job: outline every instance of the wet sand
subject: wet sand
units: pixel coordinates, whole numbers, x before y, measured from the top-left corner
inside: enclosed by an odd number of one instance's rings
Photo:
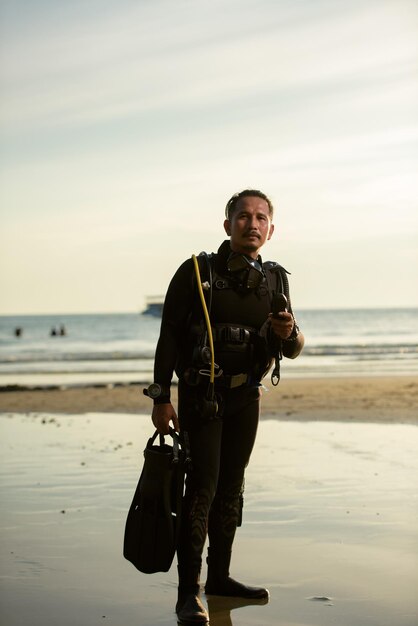
[[[416,487],[418,476],[418,431],[412,404],[417,387],[416,379],[402,378],[393,380],[371,379],[369,386],[337,378],[322,387],[339,394],[339,402],[319,397],[298,381],[282,381],[280,405],[270,400],[279,390],[264,393],[264,415],[247,475],[243,526],[237,532],[231,573],[250,584],[266,584],[271,592],[269,604],[244,606],[240,601],[203,596],[211,617],[211,626],[414,626],[418,623],[418,540]],[[71,411],[53,411],[49,399],[42,409],[2,409],[0,432],[2,503],[0,548],[2,589],[0,623],[10,626],[51,624],[88,626],[108,623],[127,626],[175,625],[176,571],[151,575],[140,574],[121,556],[125,518],[140,470],[143,447],[151,433],[148,401],[144,397],[146,410],[89,413],[85,403]],[[136,388],[115,388],[101,396],[117,400],[114,391],[131,392],[142,399]],[[355,406],[341,389],[362,391]],[[39,393],[48,399],[61,392],[19,392],[28,398]],[[388,403],[373,395],[380,388]],[[72,390],[86,399],[85,390]]]
[[[297,420],[367,421],[371,422],[418,423],[418,378],[414,376],[371,377],[283,379],[277,388],[273,388],[268,380],[265,384],[266,388],[263,392],[262,409],[262,418],[275,418]],[[32,412],[47,411],[55,413],[116,412],[123,413],[148,413],[151,409],[151,401],[143,395],[143,385],[116,385],[112,386],[92,386],[46,390],[42,389],[0,392],[0,412]],[[176,387],[173,387],[173,401],[176,402]]]

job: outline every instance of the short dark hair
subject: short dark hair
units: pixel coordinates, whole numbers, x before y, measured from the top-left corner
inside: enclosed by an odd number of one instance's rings
[[[271,201],[266,194],[259,190],[255,189],[245,189],[245,190],[235,193],[228,201],[226,205],[225,212],[226,218],[230,220],[232,216],[235,211],[237,203],[241,198],[248,197],[257,197],[267,202],[269,209],[269,213],[271,218],[273,217],[274,209],[273,205]]]

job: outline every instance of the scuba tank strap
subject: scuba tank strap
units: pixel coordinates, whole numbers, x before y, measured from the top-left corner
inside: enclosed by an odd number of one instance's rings
[[[195,261],[191,259],[192,263],[191,286],[193,292],[197,296],[194,300],[186,320],[185,331],[186,336],[190,334],[194,328],[200,327],[199,333],[200,339],[195,341],[199,344],[197,347],[199,352],[208,350],[208,335],[204,317],[202,314],[202,305],[200,297],[199,283],[202,290],[208,314],[210,315],[212,303],[213,263],[214,254],[202,251],[197,256],[193,255],[196,260],[199,276],[197,275]],[[204,360],[209,362],[210,358]],[[197,336],[196,331],[193,334]]]
[[[264,267],[265,271],[266,278],[269,295],[270,299],[270,303],[271,303],[274,296],[277,292],[277,278],[276,273],[274,273],[268,268]],[[280,279],[280,283],[281,281],[281,275],[279,273]]]
[[[290,273],[282,266],[275,262],[268,261],[268,262],[262,264],[265,272],[268,290],[271,304],[275,295],[282,293],[285,295],[290,307],[289,284],[287,276]],[[273,386],[277,386],[280,381],[280,362],[283,358],[282,345],[282,341],[278,339],[278,349],[275,358],[275,365],[272,371],[271,380]]]
[[[262,264],[265,271],[268,289],[271,301],[275,293],[284,293],[289,303],[290,302],[289,289],[289,284],[287,276],[290,273],[281,265],[275,262],[269,261]]]
[[[215,370],[215,363],[214,346],[211,323],[210,316],[210,310],[208,310],[204,293],[205,286],[202,282],[198,260],[196,256],[192,255],[193,262],[198,290],[203,313],[207,329],[207,333],[210,353],[210,374],[209,383],[206,396],[203,400],[203,412],[207,418],[216,418],[218,411],[218,405],[214,390]]]
[[[201,284],[206,296],[205,298],[207,305],[208,314],[210,315],[211,311],[212,302],[213,280],[213,268],[214,254],[212,253],[208,254],[207,252],[203,251],[199,253],[197,259],[200,276],[197,276],[195,267],[194,277],[198,280],[203,276],[206,280],[201,281]]]

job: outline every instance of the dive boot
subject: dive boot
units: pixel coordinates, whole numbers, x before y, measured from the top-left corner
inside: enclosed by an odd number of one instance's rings
[[[209,616],[199,597],[200,588],[197,584],[194,589],[189,588],[182,591],[179,587],[178,600],[176,606],[176,612],[178,620],[180,624],[189,625],[195,625],[199,624],[204,625],[209,623]]]
[[[230,597],[237,597],[252,600],[259,600],[266,599],[270,596],[268,590],[262,587],[248,586],[235,580],[229,576],[229,569],[231,557],[231,551],[220,554],[216,554],[209,547],[207,560],[208,566],[208,570],[207,579],[205,587],[205,593],[209,595],[214,595]]]
[[[179,623],[183,625],[203,625],[208,624],[209,620],[208,614],[200,598],[200,580],[201,558],[191,559],[178,565],[179,582],[178,589],[178,597],[175,609]],[[180,551],[179,557],[183,557]]]

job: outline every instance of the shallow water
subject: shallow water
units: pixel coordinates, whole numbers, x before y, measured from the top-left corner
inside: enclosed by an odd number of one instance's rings
[[[26,386],[65,385],[132,382],[153,382],[153,361],[161,320],[148,315],[128,314],[99,314],[95,315],[44,316],[0,316],[0,386],[15,385]],[[306,338],[304,351],[297,360],[283,360],[282,371],[289,377],[334,376],[395,375],[417,374],[418,370],[418,309],[354,309],[345,310],[306,310],[297,312],[297,318]],[[63,323],[66,328],[66,336],[49,336],[51,327],[59,328]],[[20,337],[15,336],[15,327],[23,329]]]
[[[415,626],[418,622],[417,520],[418,430],[415,426],[397,425],[263,421],[247,475],[243,526],[237,533],[232,568],[233,574],[249,583],[267,584],[271,593],[269,604],[242,606],[240,601],[208,598],[212,626]],[[2,586],[1,622],[10,626],[51,624],[88,626],[101,623],[148,626],[175,624],[176,573],[174,565],[168,574],[143,575],[121,557],[125,517],[140,469],[142,450],[151,431],[148,416],[93,414],[85,416],[4,415],[0,418],[2,465],[1,567]]]

